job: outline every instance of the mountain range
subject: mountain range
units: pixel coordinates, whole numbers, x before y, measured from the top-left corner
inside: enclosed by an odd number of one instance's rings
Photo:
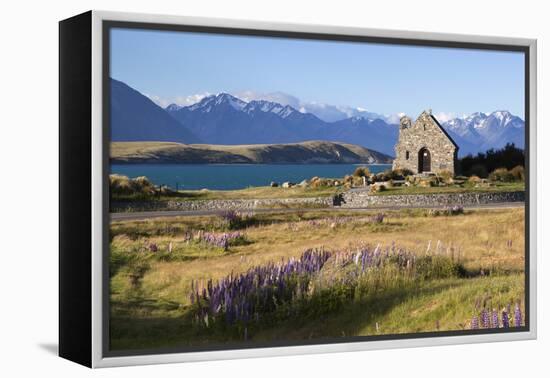
[[[113,141],[168,141],[188,144],[199,143],[223,145],[262,144],[283,144],[304,142],[313,140],[339,142],[357,145],[389,155],[394,155],[393,149],[398,137],[398,125],[389,123],[388,118],[380,117],[375,113],[368,113],[332,122],[327,122],[310,113],[299,111],[291,106],[263,100],[244,101],[227,93],[211,95],[192,105],[184,107],[172,104],[163,109],[145,96],[121,82],[111,79],[111,132]],[[476,113],[466,117],[456,118],[441,124],[460,147],[459,155],[482,152],[490,148],[501,148],[507,143],[515,143],[519,148],[524,148],[524,120],[506,111],[496,111],[490,114]]]
[[[456,118],[443,123],[442,125],[453,138],[460,148],[461,154],[483,152],[492,148],[496,149],[504,147],[508,143],[513,143],[518,147],[523,149],[525,144],[525,124],[523,120],[507,111],[500,110],[487,114],[478,112],[462,118]]]

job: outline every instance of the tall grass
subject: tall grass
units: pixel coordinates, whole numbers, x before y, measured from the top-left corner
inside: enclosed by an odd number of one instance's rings
[[[110,191],[112,195],[128,195],[149,196],[155,194],[155,188],[154,186],[147,177],[143,176],[132,179],[126,176],[115,174],[109,175]]]
[[[196,325],[209,328],[221,322],[247,332],[249,324],[281,321],[293,316],[316,316],[334,311],[349,301],[363,300],[380,291],[408,283],[439,278],[458,277],[464,275],[464,268],[450,257],[442,254],[418,257],[414,252],[392,246],[383,250],[379,247],[363,246],[355,250],[330,251],[323,249],[308,249],[297,259],[292,258],[276,263],[253,267],[238,275],[231,274],[217,281],[212,280],[192,282],[190,299]]]

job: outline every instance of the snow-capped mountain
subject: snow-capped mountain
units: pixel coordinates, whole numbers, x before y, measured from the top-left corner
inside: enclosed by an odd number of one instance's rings
[[[210,144],[225,144],[229,145],[242,144],[277,143],[287,143],[318,139],[319,130],[325,125],[323,121],[310,114],[304,114],[289,106],[267,101],[254,101],[246,102],[226,93],[205,97],[199,103],[173,111],[168,111],[173,117],[198,136],[202,135],[201,139]]]
[[[398,128],[394,125],[389,125],[379,118],[375,120],[364,117],[353,117],[334,122],[327,122],[310,113],[299,111],[291,106],[264,100],[255,100],[246,102],[226,93],[222,93],[204,98],[200,102],[188,107],[178,108],[169,106],[166,110],[178,121],[207,143],[216,144],[229,144],[288,143],[301,142],[311,140],[333,141],[357,144],[388,154],[393,155],[393,147],[397,139]]]
[[[209,96],[190,106],[183,106],[172,104],[163,109],[137,91],[113,79],[111,83],[112,87],[112,140],[174,141],[186,143],[200,143],[225,145],[291,143],[315,140],[349,143],[359,145],[393,156],[399,130],[394,118],[383,117],[379,114],[360,110],[346,118],[329,122],[301,109],[267,100],[252,100],[248,102],[226,93]],[[509,143],[513,143],[520,148],[524,148],[525,126],[523,120],[507,111],[496,111],[489,114],[478,112],[467,116],[452,119],[441,124],[460,147],[459,156],[486,151],[491,148],[499,149]]]
[[[398,136],[398,127],[388,118],[377,113],[357,111],[353,116],[333,122],[327,122],[310,113],[295,109],[291,106],[265,100],[254,100],[247,102],[226,93],[205,97],[200,102],[188,107],[169,106],[166,110],[192,132],[207,143],[220,144],[286,143],[319,140],[335,141],[358,144],[391,155]],[[524,121],[507,111],[496,111],[489,114],[477,112],[468,116],[452,119],[442,124],[460,147],[459,156],[503,147],[508,143],[515,143],[520,149],[524,147]]]
[[[179,110],[180,109],[184,107],[177,104],[173,103],[169,105],[165,108],[166,111],[171,112]]]
[[[236,110],[241,111],[247,104],[247,103],[229,94],[225,93],[220,93],[222,94],[208,96],[204,98],[199,102],[188,107],[189,110],[193,111],[197,110],[201,112],[207,113],[211,111],[216,108],[223,107],[230,107]]]
[[[499,149],[503,147],[508,143],[513,143],[520,148],[524,148],[525,132],[525,124],[523,120],[507,111],[500,110],[487,114],[479,112],[470,115],[466,117],[452,119],[442,124],[460,147],[460,155],[485,151],[491,148]]]
[[[249,114],[252,114],[257,111],[267,113],[265,112],[270,112],[274,114],[278,115],[282,118],[286,118],[293,113],[295,109],[288,105],[284,106],[280,104],[268,101],[262,100],[256,101],[251,101],[244,107],[244,111]]]

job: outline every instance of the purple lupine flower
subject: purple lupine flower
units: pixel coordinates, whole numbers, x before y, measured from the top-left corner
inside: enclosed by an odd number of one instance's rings
[[[514,314],[514,326],[517,327],[521,327],[522,323],[522,314],[519,303],[517,303],[515,307]]]
[[[289,278],[295,275],[310,275],[319,271],[331,255],[328,251],[320,250],[306,250],[299,259],[292,258],[277,265],[270,263],[265,266],[254,267],[236,277],[231,274],[214,284],[210,279],[202,293],[204,298],[210,305],[206,307],[200,307],[200,311],[207,311],[209,316],[213,317],[219,313],[224,313],[227,323],[241,322],[245,324],[252,319],[258,319],[257,310],[269,311],[274,305],[274,300],[278,303],[288,297],[292,297],[294,290],[306,291],[309,283],[307,280],[302,281],[294,288],[289,285]],[[273,293],[273,286],[276,282],[277,291]]]
[[[158,251],[158,247],[157,244],[153,243],[150,243],[149,246],[149,250],[152,252],[156,252]]]
[[[502,327],[505,328],[509,328],[509,313],[508,313],[505,308],[502,312]]]
[[[293,257],[276,263],[271,262],[265,265],[253,267],[242,273],[236,275],[232,273],[216,282],[208,280],[205,287],[199,286],[192,282],[192,290],[194,294],[194,308],[200,322],[215,322],[217,318],[223,318],[229,324],[239,323],[245,326],[249,321],[256,321],[260,318],[260,314],[273,312],[279,305],[291,302],[308,294],[308,289],[313,276],[320,273],[324,265],[332,257],[336,266],[353,266],[347,277],[341,277],[339,281],[346,285],[347,280],[355,280],[368,269],[377,269],[388,263],[396,264],[400,268],[412,267],[415,261],[414,253],[393,247],[384,251],[378,245],[374,250],[366,245],[354,251],[350,250],[333,252],[322,249],[308,249],[298,258]],[[199,233],[199,238],[211,244],[219,245],[220,241],[229,240],[232,235],[243,235],[239,233],[230,233],[222,238],[220,234],[206,233]]]
[[[227,250],[231,241],[236,240],[234,239],[244,238],[244,234],[238,231],[236,232],[223,233],[219,234],[206,232],[200,233],[197,237],[199,240],[207,243],[213,246],[222,248],[225,250]]]
[[[227,211],[223,211],[220,213],[220,217],[226,221],[231,222],[235,221],[236,220],[239,218],[239,214],[236,211],[232,210],[225,210]]]
[[[374,223],[382,223],[385,217],[385,215],[383,213],[379,213],[371,217],[371,222]]]
[[[471,323],[471,328],[472,330],[477,329],[479,329],[479,320],[477,316],[475,314],[472,318]]]
[[[500,328],[498,315],[498,311],[495,309],[493,309],[492,312],[492,328]]]
[[[483,328],[490,328],[489,316],[488,311],[484,308],[481,312],[481,324]]]

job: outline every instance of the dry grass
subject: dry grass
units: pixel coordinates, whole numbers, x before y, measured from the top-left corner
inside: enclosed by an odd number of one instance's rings
[[[237,190],[200,190],[178,191],[178,196],[190,200],[203,200],[226,199],[274,199],[297,198],[326,197],[334,195],[338,191],[338,187],[303,187],[295,186],[290,188],[274,187],[254,187]]]
[[[338,322],[352,322],[343,332],[355,334],[373,334],[374,322],[387,323],[387,332],[426,331],[433,330],[435,317],[441,320],[440,329],[459,329],[458,323],[471,308],[472,301],[486,290],[495,290],[504,285],[510,298],[520,298],[523,292],[524,248],[525,223],[523,208],[492,210],[468,210],[465,215],[430,217],[422,210],[404,210],[387,212],[383,224],[374,224],[366,220],[375,212],[339,212],[337,217],[349,217],[349,221],[339,224],[331,220],[335,215],[329,211],[318,210],[295,214],[257,214],[258,225],[242,230],[251,243],[232,247],[226,252],[186,242],[183,236],[191,230],[201,229],[221,231],[223,226],[216,217],[186,217],[139,221],[114,222],[111,227],[114,237],[111,244],[112,250],[127,256],[147,243],[157,243],[161,252],[156,254],[136,253],[138,264],[134,262],[122,266],[111,279],[111,296],[114,324],[120,327],[118,346],[139,346],[140,330],[130,327],[130,323],[137,327],[140,321],[156,323],[156,319],[173,319],[175,327],[182,327],[175,319],[181,319],[188,304],[191,280],[206,280],[244,271],[250,267],[301,255],[304,249],[323,246],[335,250],[366,243],[373,245],[389,246],[393,243],[422,255],[426,252],[452,254],[471,272],[481,272],[492,275],[469,280],[460,279],[427,283],[424,294],[410,298],[392,295],[388,299],[388,307],[380,317],[349,319],[356,312],[350,308],[350,314],[332,316],[333,327],[331,332],[338,329]],[[178,343],[174,335],[153,334],[143,338],[144,346],[157,345],[154,338],[168,338],[158,345]],[[308,326],[293,325],[278,327],[287,332],[289,337],[308,337]],[[139,264],[145,264],[146,268],[137,286],[128,278]],[[277,334],[274,329],[258,333],[257,339],[268,338]],[[172,242],[173,251],[170,259],[161,258],[168,246]],[[398,320],[407,313],[415,315],[405,322]],[[154,326],[173,324],[167,320]],[[312,225],[311,220],[318,220],[319,225]]]
[[[443,186],[426,187],[418,186],[402,186],[386,187],[386,190],[378,192],[373,192],[374,195],[396,195],[419,194],[459,193],[467,193],[476,192],[474,193],[494,192],[525,191],[525,182],[511,182],[503,183],[499,182],[489,186],[478,186],[467,184],[469,185]]]
[[[365,214],[349,213],[358,220],[341,225],[329,223],[313,228],[307,221],[280,222],[287,217],[297,217],[293,215],[266,215],[264,221],[272,224],[248,228],[244,231],[251,244],[231,247],[229,253],[199,252],[187,261],[154,261],[143,279],[143,286],[150,288],[151,293],[173,299],[187,292],[191,281],[225,276],[230,272],[241,272],[253,266],[290,257],[298,257],[306,248],[319,247],[341,249],[362,243],[387,246],[394,243],[422,254],[430,248],[430,252],[435,252],[439,240],[441,252],[450,253],[451,246],[466,268],[474,270],[524,271],[524,209],[511,209],[507,210],[485,210],[469,211],[467,215],[436,218],[396,211],[389,213],[382,226],[364,222]],[[185,244],[177,230],[191,229],[195,226],[204,227],[209,224],[208,217],[186,217],[159,221],[133,222],[116,222],[112,228],[131,226],[148,230],[153,234],[158,233],[151,227],[157,226],[161,229],[176,230],[174,235],[151,236],[132,241],[116,238],[112,243],[118,247],[128,249],[130,244],[147,241],[157,243],[160,249],[165,249],[171,240],[175,249],[180,244]],[[330,212],[316,211],[309,215],[313,218],[331,218]],[[511,239],[512,245],[507,244]]]

